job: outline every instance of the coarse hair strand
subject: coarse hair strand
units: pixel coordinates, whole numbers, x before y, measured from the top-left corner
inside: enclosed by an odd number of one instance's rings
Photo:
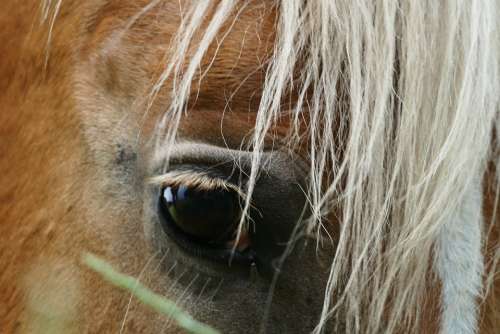
[[[336,207],[341,207],[341,228],[335,257],[332,261],[322,317],[316,329],[318,334],[331,318],[353,333],[392,333],[403,328],[417,330],[431,259],[440,257],[442,236],[454,224],[470,225],[481,231],[479,215],[475,221],[457,221],[457,213],[480,183],[492,150],[492,132],[498,121],[499,90],[498,79],[499,45],[494,33],[498,28],[498,10],[496,1],[471,2],[441,1],[318,1],[277,0],[278,13],[275,48],[268,67],[251,143],[253,153],[252,170],[247,186],[247,210],[257,177],[265,136],[281,114],[291,112],[294,122],[289,135],[297,139],[300,119],[305,116],[309,123],[309,196],[313,212],[309,225],[318,229],[323,218]],[[191,85],[202,58],[225,22],[233,17],[240,6],[232,0],[220,0],[191,58],[185,59],[194,34],[202,25],[205,15],[216,6],[214,1],[193,1],[185,21],[179,30],[176,50],[167,69],[155,89],[159,89],[167,78],[173,81],[172,101],[158,130],[160,147],[165,148],[173,144],[180,117],[186,111]],[[282,100],[293,84],[301,97],[291,110],[282,110]],[[466,299],[473,302],[481,292],[481,273],[471,274],[474,282]],[[473,309],[473,315],[463,327],[463,333],[474,333],[476,317]],[[481,245],[480,241],[465,238],[463,242],[469,245]],[[325,182],[324,176],[329,168],[336,174]],[[344,138],[341,156],[336,136]],[[483,270],[479,264],[470,270]],[[452,330],[442,325],[443,333]],[[179,64],[188,63],[184,71]],[[300,85],[294,80],[298,74]]]

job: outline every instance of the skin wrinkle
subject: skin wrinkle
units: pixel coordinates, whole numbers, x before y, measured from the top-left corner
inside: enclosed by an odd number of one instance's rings
[[[177,83],[192,82],[184,97],[187,101],[179,120],[178,143],[196,143],[218,162],[239,158],[241,154],[220,153],[221,149],[243,150],[260,143],[253,137],[259,127],[265,136],[261,150],[293,151],[312,166],[294,166],[300,162],[293,160],[276,175],[304,168],[313,186],[304,186],[305,196],[322,220],[322,225],[332,237],[338,256],[333,262],[330,250],[318,251],[313,239],[301,254],[300,242],[283,267],[284,277],[273,293],[269,314],[263,310],[270,293],[266,281],[236,278],[217,267],[182,254],[154,227],[157,221],[148,179],[157,176],[151,165],[157,154],[154,144],[159,118],[169,110],[173,81],[167,77],[147,113],[151,88],[169,63],[181,14],[189,24],[188,10],[198,1],[161,0],[153,7],[149,0],[7,1],[0,17],[2,58],[0,69],[0,174],[2,178],[0,193],[0,322],[5,333],[27,330],[31,320],[24,280],[33,265],[49,268],[50,258],[69,264],[81,283],[73,331],[94,333],[123,332],[160,332],[166,320],[137,303],[127,314],[129,295],[120,293],[79,264],[82,251],[95,252],[126,273],[143,273],[145,284],[180,303],[198,320],[209,322],[224,333],[255,333],[268,315],[267,332],[305,333],[315,329],[326,296],[325,312],[338,305],[332,323],[322,322],[325,332],[413,332],[438,333],[441,287],[430,270],[434,246],[432,242],[447,213],[455,210],[463,193],[461,185],[472,171],[481,172],[486,159],[499,160],[485,152],[497,146],[489,138],[498,97],[498,45],[487,37],[498,27],[496,3],[487,0],[480,4],[423,1],[419,2],[283,1],[278,5],[258,0],[226,12],[191,77],[184,76],[221,2],[212,0],[192,37],[178,71]],[[485,231],[493,231],[487,240],[483,237],[486,295],[478,295],[480,333],[495,334],[499,324],[498,285],[493,264],[498,246],[498,211],[493,219],[497,188],[494,172],[488,170],[483,179]],[[265,180],[266,173],[258,173],[254,197],[268,192],[280,200],[282,187]],[[164,252],[156,267],[146,265],[153,253]],[[271,204],[277,214],[297,205]],[[330,279],[332,291],[324,291],[329,267],[335,275]],[[386,221],[402,216],[406,224]],[[242,162],[238,168],[247,169],[244,178],[253,175]],[[399,61],[396,75],[392,68],[395,57]],[[168,333],[181,333],[172,323]],[[417,316],[421,327],[411,327]],[[207,300],[197,303],[204,291]],[[200,288],[199,297],[189,296]],[[345,283],[353,289],[342,292]],[[47,20],[39,27],[40,15]],[[304,103],[295,106],[300,95]],[[411,303],[414,294],[420,303]]]

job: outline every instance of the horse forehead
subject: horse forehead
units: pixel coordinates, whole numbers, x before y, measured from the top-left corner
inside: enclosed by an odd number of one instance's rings
[[[265,79],[265,73],[274,48],[276,17],[276,7],[271,6],[270,2],[258,0],[238,5],[227,18],[203,57],[191,86],[191,95],[188,101],[190,110],[184,117],[179,128],[181,136],[189,139],[240,148],[242,141],[254,127]],[[177,0],[157,1],[155,7],[148,7],[150,1],[108,1],[104,3],[94,3],[87,6],[84,18],[85,34],[82,39],[80,55],[84,60],[81,70],[77,71],[78,81],[85,83],[78,86],[83,90],[80,95],[87,103],[94,104],[96,100],[103,99],[104,104],[121,105],[128,96],[148,96],[167,67],[175,39],[183,18],[188,21],[187,5],[182,8]],[[170,103],[174,81],[170,77],[163,84],[151,107],[146,114],[144,107],[129,107],[115,112],[117,120],[122,118],[121,111],[126,110],[128,115],[140,119],[143,134],[152,135],[156,125]],[[216,2],[195,34],[182,66],[187,67],[199,45],[215,12]],[[289,123],[285,121],[276,127],[280,133],[285,133]],[[93,115],[90,123],[98,122]],[[117,108],[106,108],[111,111]]]
[[[230,103],[233,110],[256,110],[259,103],[267,66],[274,47],[276,10],[269,2],[260,0],[236,6],[235,10],[227,17],[217,36],[208,48],[200,64],[198,72],[192,86],[192,109],[204,109],[221,110]],[[116,76],[116,72],[145,72],[149,78],[158,78],[166,68],[171,45],[181,24],[187,13],[178,0],[159,1],[155,8],[148,8],[149,1],[119,1],[113,0],[87,6],[84,24],[86,33],[82,49],[85,56],[100,62],[108,73],[100,76]],[[187,67],[206,31],[215,10],[216,3],[206,16],[200,28],[195,34],[183,66]],[[172,80],[167,80],[163,91],[168,92],[172,89]]]

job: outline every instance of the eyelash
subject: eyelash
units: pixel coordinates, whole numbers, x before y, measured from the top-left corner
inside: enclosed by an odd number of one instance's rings
[[[182,184],[188,185],[194,188],[205,190],[210,190],[219,188],[226,189],[230,189],[236,192],[241,197],[245,199],[245,195],[242,187],[230,182],[228,177],[225,177],[214,171],[206,169],[201,170],[184,170],[172,171],[150,178],[148,183],[153,185],[168,186],[178,186]]]

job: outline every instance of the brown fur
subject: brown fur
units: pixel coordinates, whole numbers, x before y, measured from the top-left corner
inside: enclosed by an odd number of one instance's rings
[[[168,100],[169,84],[163,89],[149,114],[144,117],[144,101],[138,98],[147,95],[152,79],[161,71],[168,45],[179,24],[178,1],[165,1],[139,19],[116,45],[110,38],[148,1],[116,0],[64,1],[55,24],[46,68],[47,25],[40,27],[39,1],[6,1],[0,14],[0,43],[2,50],[0,65],[0,186],[0,268],[0,328],[2,333],[36,330],[37,319],[44,319],[44,304],[67,309],[62,322],[64,332],[119,332],[129,295],[118,292],[79,264],[82,252],[89,251],[102,255],[128,273],[138,276],[152,254],[148,239],[143,234],[143,226],[136,223],[142,215],[142,185],[137,185],[147,170],[138,160],[149,157],[146,142],[158,117]],[[202,65],[201,73],[215,60],[200,86],[195,86],[189,115],[182,122],[180,132],[182,138],[238,148],[244,138],[252,128],[268,57],[273,47],[275,11],[267,1],[254,1],[244,10],[216,54],[216,45],[211,48]],[[134,302],[126,323],[127,332],[156,332],[164,327],[164,319]],[[498,302],[500,287],[498,278],[482,307],[481,333],[492,334],[498,330],[500,321]],[[234,296],[242,310],[236,317],[220,320],[217,324],[224,332],[252,325],[252,299],[244,291]],[[148,269],[144,280],[160,292],[168,291],[168,279],[163,271]],[[434,311],[424,315],[429,326],[425,333],[436,332],[438,318]],[[486,216],[491,217],[494,191],[487,189],[485,205]],[[498,215],[490,221],[495,225],[487,249],[498,243]],[[199,318],[224,317],[224,312],[199,311]],[[72,294],[78,305],[73,313],[63,300]],[[438,310],[438,293],[429,297],[430,310]],[[54,300],[45,292],[50,288],[56,290]],[[140,129],[140,145],[134,145]],[[301,273],[305,275],[314,273],[304,268]],[[227,107],[228,113],[222,117],[221,110]],[[286,128],[278,129],[276,133],[286,133]],[[117,159],[117,145],[122,145]],[[301,299],[301,292],[297,292],[297,300]],[[232,26],[230,21],[223,31]]]

